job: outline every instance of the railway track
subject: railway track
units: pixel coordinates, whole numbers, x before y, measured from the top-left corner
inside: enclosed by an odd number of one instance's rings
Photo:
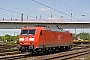
[[[16,47],[17,46],[0,46],[0,56],[5,56],[9,55],[20,54],[20,53]]]
[[[78,56],[84,55],[90,53],[90,49],[88,47],[87,49],[83,49],[71,51],[58,53],[49,55],[44,56],[40,56],[36,58],[32,59],[33,60],[53,60],[51,59],[56,60],[65,60],[77,57]]]
[[[32,57],[32,55],[28,53],[24,54],[19,53],[16,51],[9,52],[5,53],[5,51],[2,55],[1,53],[0,59],[3,60],[12,59],[10,60],[19,59],[17,60],[21,59],[19,60],[23,59],[27,60],[25,59],[29,60],[27,59],[34,60],[51,60],[49,59],[54,60],[65,60],[77,57],[77,56],[86,55],[84,54],[89,54],[90,52],[90,47],[86,45],[86,48],[85,46],[83,47],[79,46],[81,47],[75,47],[69,51],[61,52],[51,54],[39,56],[36,56],[36,55]]]
[[[34,58],[30,58],[30,59],[35,60],[67,60],[68,58],[68,60],[73,58],[77,58],[76,57],[85,55],[90,54],[90,44],[84,46],[82,45],[77,45],[80,47],[77,48],[75,47],[71,49],[71,51],[62,52],[48,55],[42,56],[37,57],[33,59]]]
[[[0,52],[6,50],[15,48],[17,46],[0,46]]]

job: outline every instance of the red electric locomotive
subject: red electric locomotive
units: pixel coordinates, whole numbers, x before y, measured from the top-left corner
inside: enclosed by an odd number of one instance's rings
[[[63,50],[70,49],[72,44],[72,34],[70,32],[61,30],[59,28],[59,31],[56,31],[52,29],[43,27],[22,27],[21,29],[21,33],[19,37],[18,44],[19,48],[18,46],[19,51],[23,52],[27,52],[25,51],[30,52],[35,52],[48,51],[59,50]]]

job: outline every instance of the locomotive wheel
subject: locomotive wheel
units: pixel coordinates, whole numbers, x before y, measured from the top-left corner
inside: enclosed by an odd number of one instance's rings
[[[64,46],[61,46],[59,49],[59,51],[64,51]]]
[[[25,47],[23,47],[25,46],[21,47],[21,53],[24,53],[25,51]]]

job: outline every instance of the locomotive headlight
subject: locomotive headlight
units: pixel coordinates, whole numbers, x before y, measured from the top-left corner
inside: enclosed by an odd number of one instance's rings
[[[29,41],[34,41],[34,38],[29,38]]]
[[[24,41],[24,38],[19,38],[19,41]]]
[[[82,39],[81,41],[83,41]]]

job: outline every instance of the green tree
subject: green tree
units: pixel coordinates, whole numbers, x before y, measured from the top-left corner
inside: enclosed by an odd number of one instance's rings
[[[2,37],[0,35],[0,41],[2,41]]]
[[[79,37],[78,36],[82,39],[85,40],[89,40],[90,38],[90,37],[89,33],[83,33],[85,32],[81,33],[80,33],[75,36]]]
[[[11,35],[6,34],[5,36],[5,40],[9,41],[9,43],[12,39]]]
[[[1,38],[5,41],[7,40],[9,42],[13,41],[17,41],[18,39],[18,35],[16,36],[12,36],[7,34]]]
[[[5,42],[6,42],[5,37],[6,36],[2,36],[2,40]]]

